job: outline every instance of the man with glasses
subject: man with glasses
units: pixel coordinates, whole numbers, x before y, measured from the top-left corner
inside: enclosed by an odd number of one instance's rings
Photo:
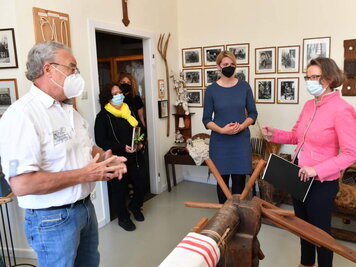
[[[99,266],[98,239],[98,226],[94,207],[90,199],[90,194],[94,188],[96,181],[107,181],[113,179],[122,178],[122,174],[126,172],[125,158],[113,156],[110,150],[105,152],[93,144],[88,132],[88,124],[72,106],[70,98],[80,95],[84,87],[84,81],[79,72],[76,61],[70,49],[64,45],[54,42],[37,43],[30,51],[28,57],[26,77],[33,82],[30,91],[8,108],[0,122],[0,147],[1,163],[5,176],[18,200],[19,206],[25,209],[25,221],[24,225],[26,237],[29,244],[37,253],[39,266]]]

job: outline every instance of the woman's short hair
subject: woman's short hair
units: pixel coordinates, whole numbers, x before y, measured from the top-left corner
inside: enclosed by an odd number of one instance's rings
[[[346,78],[344,74],[339,68],[333,59],[324,57],[317,57],[319,58],[312,59],[309,63],[307,67],[314,66],[319,66],[322,72],[321,75],[322,75],[321,79],[324,79],[330,82],[329,87],[332,89],[336,88],[342,85]]]
[[[26,76],[28,80],[33,81],[39,77],[43,75],[43,66],[45,63],[53,61],[54,58],[58,50],[62,49],[72,53],[71,49],[61,43],[50,41],[46,41],[46,42],[35,44],[29,52],[28,55],[26,66],[27,67]]]
[[[111,92],[113,87],[115,86],[119,87],[119,84],[111,82],[104,84],[100,89],[99,98],[99,102],[101,107],[104,108],[106,104],[110,102],[110,101],[113,97],[112,92]]]
[[[134,76],[128,73],[121,72],[119,75],[119,77],[117,83],[120,84],[121,80],[125,78],[127,78],[129,79],[131,84],[132,90],[133,91],[129,92],[132,96],[133,97],[135,97],[139,95],[138,90],[138,88],[136,80]]]
[[[220,65],[220,64],[223,59],[223,58],[227,57],[231,59],[236,66],[236,58],[232,52],[225,50],[221,52],[220,52],[216,59],[216,64],[219,65]]]

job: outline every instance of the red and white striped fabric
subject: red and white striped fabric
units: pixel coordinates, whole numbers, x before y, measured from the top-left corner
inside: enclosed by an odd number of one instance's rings
[[[220,258],[220,251],[218,246],[214,240],[209,237],[199,234],[191,232],[180,242],[177,246],[166,258],[159,266],[160,267],[212,267],[216,266]]]

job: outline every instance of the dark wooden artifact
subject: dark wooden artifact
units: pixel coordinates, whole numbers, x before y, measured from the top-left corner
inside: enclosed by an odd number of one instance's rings
[[[213,218],[209,220],[204,228],[200,232],[200,234],[208,236],[216,241],[216,242],[220,248],[221,255],[220,260],[217,266],[235,266],[239,267],[254,266],[258,267],[259,260],[263,258],[263,254],[260,253],[260,245],[257,237],[261,224],[261,211],[259,206],[254,202],[243,200],[241,201],[238,195],[234,195],[232,199],[228,200],[214,216]]]
[[[353,40],[344,40],[344,71],[347,77],[347,79],[344,83],[342,89],[342,95],[345,96],[356,96],[356,39],[351,39]]]
[[[122,21],[125,26],[128,26],[130,22],[128,15],[128,9],[127,4],[128,0],[122,0],[122,5],[123,17]]]
[[[322,246],[356,263],[356,252],[339,243],[330,235],[318,228],[296,217],[293,211],[284,210],[279,208],[268,202],[256,197],[249,201],[241,199],[247,196],[246,191],[249,191],[251,186],[255,181],[266,163],[262,160],[260,161],[241,196],[237,195],[232,196],[225,184],[218,181],[220,175],[212,161],[206,161],[207,165],[212,168],[211,171],[217,179],[220,186],[228,199],[224,205],[212,203],[185,202],[185,205],[191,207],[218,208],[229,210],[229,214],[224,213],[214,216],[211,223],[205,221],[206,225],[200,233],[205,235],[206,229],[221,233],[224,230],[223,225],[227,225],[228,232],[236,231],[236,234],[229,236],[225,229],[225,235],[227,244],[225,249],[221,247],[221,259],[218,266],[252,266],[258,266],[259,260],[264,258],[263,254],[260,249],[257,237],[262,217],[271,223],[296,235],[319,247]],[[237,228],[230,224],[234,221],[239,221]],[[251,250],[246,253],[246,247]],[[244,262],[244,265],[239,265],[239,262]],[[231,215],[234,210],[237,214]],[[239,237],[245,237],[244,241]],[[225,241],[222,237],[220,242]]]

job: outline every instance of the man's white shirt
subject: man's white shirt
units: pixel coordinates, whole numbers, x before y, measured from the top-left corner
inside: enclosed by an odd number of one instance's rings
[[[5,178],[9,181],[10,177],[25,173],[37,171],[46,172],[56,172],[67,171],[81,168],[87,165],[92,159],[91,151],[94,143],[89,135],[88,128],[88,124],[74,108],[71,104],[63,104],[55,100],[34,85],[32,85],[30,91],[9,107],[3,116],[0,121],[0,149],[1,163]],[[18,197],[19,206],[23,208],[36,209],[63,205],[72,203],[87,196],[95,188],[95,183],[83,183],[60,190],[49,194],[37,195],[29,195]]]

